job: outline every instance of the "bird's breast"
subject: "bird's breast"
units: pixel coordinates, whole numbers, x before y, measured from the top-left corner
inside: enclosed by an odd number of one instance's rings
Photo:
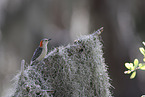
[[[44,48],[43,49],[41,55],[36,59],[39,61],[40,61],[46,56],[47,52],[47,47],[46,47]]]

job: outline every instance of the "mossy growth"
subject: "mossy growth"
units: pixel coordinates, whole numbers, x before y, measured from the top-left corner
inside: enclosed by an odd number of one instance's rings
[[[33,66],[29,66],[24,69],[23,73],[19,73],[15,79],[15,89],[12,94],[13,97],[66,97],[112,97],[110,90],[111,86],[109,82],[110,78],[108,76],[107,67],[106,65],[103,57],[102,44],[99,39],[100,35],[96,34],[102,29],[100,29],[94,33],[90,35],[83,36],[76,40],[74,42],[72,45],[68,45],[64,47],[62,46],[54,49],[48,53],[48,54],[43,61],[44,62],[36,62],[31,65]]]

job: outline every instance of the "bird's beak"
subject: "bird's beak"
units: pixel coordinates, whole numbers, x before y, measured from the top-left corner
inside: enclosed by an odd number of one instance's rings
[[[49,42],[51,39],[48,39]]]

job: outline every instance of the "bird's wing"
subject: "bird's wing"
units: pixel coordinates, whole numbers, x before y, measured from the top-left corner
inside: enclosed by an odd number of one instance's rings
[[[42,50],[41,46],[40,48],[39,46],[35,51],[31,60],[32,61],[36,60],[41,54]]]

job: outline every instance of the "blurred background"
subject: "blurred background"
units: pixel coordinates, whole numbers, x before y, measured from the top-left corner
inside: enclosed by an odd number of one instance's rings
[[[20,63],[22,59],[25,59],[27,63],[29,63],[33,53],[39,44],[39,41],[43,38],[51,38],[52,40],[49,45],[49,50],[59,46],[66,45],[81,35],[86,35],[95,31],[101,27],[104,26],[104,31],[101,35],[103,40],[104,47],[103,48],[105,60],[108,67],[109,76],[111,77],[111,84],[115,87],[111,89],[114,97],[139,97],[145,93],[145,71],[137,71],[137,75],[135,79],[131,80],[129,79],[129,75],[125,75],[123,71],[127,70],[124,66],[124,62],[133,62],[134,58],[138,58],[141,62],[143,57],[140,53],[138,48],[143,45],[141,42],[145,40],[145,0],[0,0],[0,97],[6,96],[8,93],[7,89],[11,86],[11,80],[16,74],[20,69]]]

